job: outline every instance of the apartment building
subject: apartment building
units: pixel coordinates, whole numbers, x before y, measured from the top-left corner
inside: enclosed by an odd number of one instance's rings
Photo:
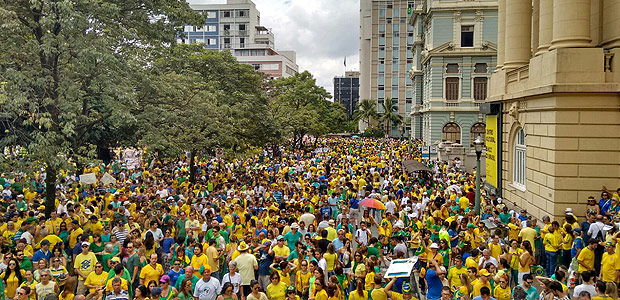
[[[277,51],[275,47],[275,39],[272,31],[260,24],[260,13],[253,2],[249,0],[229,0],[224,4],[189,5],[191,8],[201,13],[205,18],[205,24],[201,26],[185,26],[183,36],[178,39],[179,43],[194,44],[202,44],[206,49],[221,50],[228,50],[242,63],[252,65],[254,69],[265,73],[274,78],[293,76],[299,70],[296,61],[296,55],[294,51]]]

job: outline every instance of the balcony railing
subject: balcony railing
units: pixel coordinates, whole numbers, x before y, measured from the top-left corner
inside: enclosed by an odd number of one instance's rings
[[[614,53],[611,53],[609,52],[604,54],[604,71],[607,72],[612,72],[612,64],[614,57]]]

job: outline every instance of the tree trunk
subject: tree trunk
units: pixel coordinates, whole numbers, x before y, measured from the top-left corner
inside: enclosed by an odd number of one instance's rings
[[[57,170],[48,164],[46,167],[46,193],[45,210],[45,214],[48,219],[50,217],[51,213],[56,207],[55,203],[56,189]]]
[[[196,176],[197,168],[196,170],[195,160],[196,150],[192,150],[191,152],[190,150],[190,161],[189,166],[190,164],[190,181],[193,187],[194,184],[195,186],[196,180]]]

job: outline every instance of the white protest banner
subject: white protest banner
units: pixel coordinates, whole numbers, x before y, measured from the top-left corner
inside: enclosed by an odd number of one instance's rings
[[[100,182],[102,185],[114,184],[116,181],[116,180],[113,176],[108,173],[105,173],[101,179]]]
[[[87,173],[79,176],[80,182],[80,183],[85,184],[92,184],[96,183],[96,177],[94,173]]]
[[[410,276],[415,264],[418,260],[418,257],[413,257],[406,259],[398,259],[392,260],[386,272],[385,273],[384,278],[404,277],[408,277]]]

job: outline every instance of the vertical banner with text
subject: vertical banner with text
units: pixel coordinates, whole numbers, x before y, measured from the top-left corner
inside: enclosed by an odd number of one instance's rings
[[[498,159],[498,133],[498,115],[486,115],[486,133],[485,137],[486,155],[486,182],[496,188],[498,188],[498,168],[499,164]]]

